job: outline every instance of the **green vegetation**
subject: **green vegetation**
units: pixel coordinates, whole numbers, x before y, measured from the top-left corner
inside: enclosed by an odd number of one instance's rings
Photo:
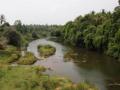
[[[5,17],[6,16],[2,15],[0,17],[0,90],[97,90],[94,86],[87,83],[74,84],[69,80],[61,77],[57,77],[46,75],[45,76],[42,72],[46,70],[44,67],[39,67],[30,65],[33,64],[36,60],[35,56],[32,53],[28,52],[24,55],[26,56],[21,56],[21,49],[27,45],[29,41],[45,36],[51,34],[56,36],[60,36],[60,34],[59,30],[54,30],[51,33],[51,29],[54,29],[58,27],[56,26],[38,25],[22,25],[21,21],[19,20],[18,20],[14,23],[16,24],[12,26],[7,22],[5,21]],[[56,50],[54,47],[47,45],[39,47],[39,48],[41,55],[47,57],[54,54]],[[16,62],[21,65],[19,66],[20,65],[15,66],[7,65],[13,62]],[[23,65],[25,66],[20,66]]]
[[[35,61],[36,63],[36,58],[35,57],[32,53],[28,52],[26,52],[25,56],[20,57],[18,63],[18,64],[25,65],[30,65],[34,63]]]
[[[23,23],[19,20],[16,20],[14,24],[15,25],[10,25],[6,20],[5,16],[3,15],[1,15],[0,18],[0,23],[1,21],[0,26],[0,48],[4,48],[1,46],[7,45],[5,44],[13,45],[19,48],[19,49],[22,48],[26,48],[26,47],[30,41],[41,38],[46,37],[51,35],[52,31],[57,31],[55,32],[59,31],[58,28],[60,26],[56,25],[29,25],[21,24]]]
[[[15,46],[20,48],[21,46],[21,36],[17,31],[13,30],[8,30],[10,31],[5,32],[5,35],[8,40],[8,44]]]
[[[115,58],[119,59],[120,57],[120,5],[116,7],[113,12],[107,12],[104,10],[98,13],[95,13],[93,10],[91,13],[84,15],[86,16],[81,16],[77,17],[74,21],[70,21],[64,25],[60,31],[59,30],[60,34],[59,38],[61,39],[62,43],[63,42],[73,46],[77,46],[81,48],[86,48],[90,50],[93,50],[104,53]]]
[[[61,77],[57,77],[46,75],[45,76],[42,72],[46,70],[44,67],[40,67],[32,66],[31,64],[35,63],[36,59],[34,55],[30,52],[26,52],[25,56],[21,56],[20,53],[22,49],[22,48],[26,48],[27,44],[31,41],[35,39],[51,36],[53,36],[58,37],[59,41],[64,41],[64,43],[81,48],[86,48],[90,50],[94,50],[99,52],[104,53],[117,59],[120,59],[120,0],[119,1],[119,6],[116,7],[113,12],[107,12],[104,10],[96,14],[93,10],[91,13],[84,15],[86,16],[81,16],[77,17],[74,21],[70,21],[64,25],[33,25],[24,25],[20,20],[16,20],[14,24],[15,25],[10,25],[6,20],[4,15],[0,15],[0,90],[98,90],[93,85],[86,83],[75,84],[73,83],[69,80]],[[41,57],[48,57],[52,55],[56,52],[55,48],[49,45],[42,45],[38,46],[38,48],[39,53],[40,52]],[[73,59],[78,58],[78,54],[77,54],[73,52],[67,52],[64,57],[64,58],[69,59]],[[13,62],[16,62],[21,65],[29,65],[27,66],[13,66],[7,65]]]
[[[54,54],[56,51],[56,50],[53,46],[49,45],[39,45],[38,48],[39,53],[40,51],[40,56],[45,57],[45,58],[50,56]]]
[[[73,50],[70,50],[64,54],[65,61],[74,60],[78,59],[78,55],[80,54],[74,52]]]
[[[92,85],[90,85],[86,83],[74,84],[70,81],[67,79],[60,77],[50,77],[41,73],[46,70],[45,69],[44,67],[33,66],[35,67],[27,66],[0,66],[0,90],[98,90]]]
[[[16,50],[16,47],[12,46],[7,46],[4,50],[0,50],[0,64],[9,64],[18,60],[20,56],[19,52],[20,54],[20,52]]]
[[[17,61],[19,57],[19,55],[17,54],[12,53],[12,54],[8,52],[0,51],[0,64],[7,64]]]

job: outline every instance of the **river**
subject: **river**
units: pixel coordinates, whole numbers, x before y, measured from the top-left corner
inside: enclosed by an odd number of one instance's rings
[[[34,54],[37,58],[41,58],[39,56],[39,51],[38,53],[37,46],[40,45],[44,45],[49,44],[55,47],[56,49],[56,53],[52,56],[49,57],[44,60],[37,60],[37,62],[33,64],[36,65],[40,65],[44,66],[48,68],[51,68],[51,70],[47,70],[45,73],[50,75],[61,76],[68,78],[74,82],[75,83],[87,81],[95,85],[101,90],[120,90],[120,63],[116,60],[113,59],[109,57],[95,52],[89,51],[82,49],[74,49],[75,52],[79,54],[78,61],[84,60],[87,62],[76,62],[76,63],[72,61],[66,62],[64,60],[64,54],[68,49],[69,48],[59,43],[45,39],[39,39],[34,41],[33,41],[29,43],[27,50],[28,51],[34,53]]]

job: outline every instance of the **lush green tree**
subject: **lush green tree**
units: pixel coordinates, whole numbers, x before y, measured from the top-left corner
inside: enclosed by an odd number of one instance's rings
[[[94,35],[96,31],[96,27],[91,25],[89,26],[88,27],[86,30],[85,29],[83,33],[84,39],[84,40],[86,47],[91,49],[94,48],[93,41]]]
[[[116,43],[120,43],[120,29],[116,32],[115,37],[115,39]]]
[[[118,44],[110,42],[108,45],[107,55],[108,53],[108,55],[116,58],[120,58],[120,44]]]
[[[17,31],[21,33],[22,33],[22,22],[20,20],[16,20],[14,23],[15,26]]]
[[[32,38],[35,39],[39,38],[38,34],[35,32],[32,33]]]
[[[13,30],[10,30],[6,32],[6,36],[8,40],[8,44],[10,44],[20,48],[21,46],[21,36],[17,31]]]
[[[91,13],[84,15],[86,16],[81,16],[77,17],[74,21],[71,21],[65,24],[63,27],[61,34],[62,36],[61,35],[62,41],[63,39],[65,43],[68,43],[72,45],[76,45],[80,47],[85,47],[89,49],[100,51],[116,58],[118,58],[120,55],[120,48],[119,50],[120,44],[120,5],[114,9],[113,13],[109,12],[107,12],[103,9],[101,12],[97,13],[96,14],[93,10]],[[119,0],[119,4],[120,2],[120,0]]]

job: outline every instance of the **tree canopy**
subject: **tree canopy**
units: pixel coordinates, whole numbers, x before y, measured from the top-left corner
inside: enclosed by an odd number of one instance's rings
[[[68,43],[72,45],[77,46],[84,48],[90,49],[102,52],[107,54],[116,58],[120,58],[120,0],[119,1],[119,6],[116,7],[112,13],[111,12],[107,12],[103,9],[101,12],[97,13],[93,11],[91,13],[84,15],[86,16],[81,16],[77,17],[74,21],[70,21],[64,25],[62,30],[61,33],[61,39],[66,43]]]

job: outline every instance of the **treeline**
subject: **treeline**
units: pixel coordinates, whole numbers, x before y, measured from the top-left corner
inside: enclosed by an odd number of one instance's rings
[[[1,49],[8,45],[12,45],[17,47],[19,48],[26,47],[27,44],[31,41],[36,39],[45,37],[50,36],[52,30],[55,31],[57,27],[57,25],[29,25],[21,24],[23,23],[19,20],[16,20],[14,24],[15,25],[11,25],[7,22],[6,21],[6,20],[4,15],[0,15],[0,47]]]
[[[95,50],[106,54],[113,57],[118,58],[120,58],[120,4],[119,2],[119,6],[116,7],[113,12],[107,12],[104,10],[98,13],[95,13],[93,10],[91,13],[84,15],[86,16],[81,16],[77,17],[74,21],[71,21],[67,23],[63,26],[62,30],[58,31],[61,33],[61,38],[64,42],[69,44],[70,45],[77,46],[81,48],[86,48],[91,50]]]
[[[20,20],[16,20],[14,25],[12,26],[17,29],[15,30],[20,33],[23,38],[22,37],[23,43],[24,44],[26,44],[33,40],[40,38],[45,37],[50,35],[51,29],[52,26],[44,25],[31,25],[33,24],[29,25],[22,24]]]

